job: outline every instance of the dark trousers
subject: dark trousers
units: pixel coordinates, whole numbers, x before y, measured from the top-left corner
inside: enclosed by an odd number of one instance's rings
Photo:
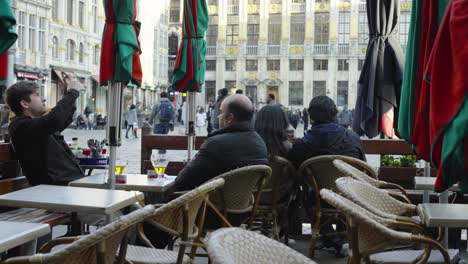
[[[135,139],[136,137],[137,139],[137,131],[134,130],[134,125],[132,124],[133,125],[129,125],[127,126],[126,135],[127,139],[128,137],[128,133],[131,129],[133,131]]]
[[[153,133],[156,134],[168,134],[170,129],[170,124],[165,122],[162,122],[158,124],[154,124]]]

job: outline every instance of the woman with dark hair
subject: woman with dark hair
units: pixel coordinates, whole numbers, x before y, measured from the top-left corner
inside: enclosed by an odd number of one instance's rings
[[[264,141],[267,147],[268,153],[271,156],[277,156],[286,157],[288,151],[292,148],[292,144],[288,139],[287,130],[289,126],[289,121],[286,113],[279,104],[269,104],[261,108],[257,113],[255,119],[255,130],[261,137]]]

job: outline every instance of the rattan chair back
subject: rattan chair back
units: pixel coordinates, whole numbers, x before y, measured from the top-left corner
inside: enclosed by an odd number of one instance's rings
[[[281,243],[252,231],[245,230],[240,228],[222,228],[213,232],[209,237],[207,243],[207,250],[212,263],[219,264],[253,263],[262,264],[302,264],[313,264],[314,262],[298,252]]]

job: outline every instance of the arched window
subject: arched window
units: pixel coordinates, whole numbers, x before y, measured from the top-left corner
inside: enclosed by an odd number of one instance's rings
[[[99,52],[99,46],[97,45],[94,46],[93,58],[93,62],[96,66],[99,62],[100,57]]]
[[[52,40],[52,54],[53,58],[58,58],[58,39],[55,35]]]
[[[75,50],[75,42],[73,40],[69,39],[68,41],[67,39],[67,59],[72,61],[74,60]]]
[[[80,43],[79,48],[79,62],[82,63],[84,62],[84,50],[83,43]]]
[[[178,50],[178,38],[176,34],[172,34],[169,38],[169,55],[176,55]]]

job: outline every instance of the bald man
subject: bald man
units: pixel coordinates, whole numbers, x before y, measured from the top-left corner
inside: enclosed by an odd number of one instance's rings
[[[175,181],[174,191],[190,190],[219,175],[230,170],[241,167],[251,165],[268,165],[267,149],[262,139],[254,130],[252,124],[252,120],[254,108],[250,100],[246,95],[236,94],[225,98],[221,104],[218,116],[219,125],[219,129],[210,134],[207,139],[202,145],[198,153],[190,162],[179,174]]]

